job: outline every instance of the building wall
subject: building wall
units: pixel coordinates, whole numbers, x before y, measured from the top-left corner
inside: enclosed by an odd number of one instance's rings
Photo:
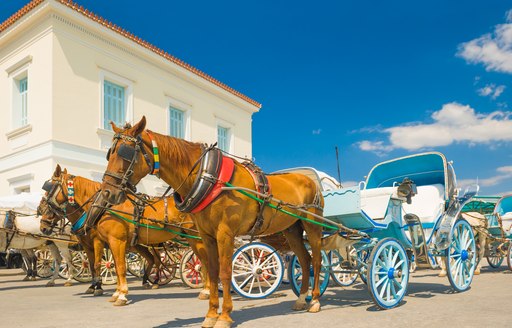
[[[102,78],[129,85],[132,94],[131,103],[127,106],[131,111],[127,118],[134,124],[145,114],[148,129],[164,134],[168,133],[168,108],[170,104],[190,112],[190,134],[186,139],[210,143],[217,140],[217,124],[229,125],[233,133],[233,154],[251,158],[251,115],[257,109],[214,85],[140,46],[61,5],[50,1],[37,10],[29,22],[15,30],[16,36],[9,36],[11,41],[2,43],[2,34],[0,39],[0,120],[11,123],[10,113],[12,108],[11,91],[12,78],[7,71],[16,65],[28,60],[29,87],[29,128],[13,134],[6,124],[0,125],[0,135],[18,136],[9,142],[8,137],[0,138],[0,196],[13,193],[16,184],[29,183],[31,191],[39,191],[43,181],[50,177],[57,163],[68,169],[72,174],[100,180],[106,165],[105,155],[113,133],[102,128]],[[151,194],[158,194],[164,190],[164,183],[150,176],[138,187],[139,191]]]

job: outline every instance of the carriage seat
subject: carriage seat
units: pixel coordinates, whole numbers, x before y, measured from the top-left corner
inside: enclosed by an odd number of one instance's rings
[[[365,189],[360,191],[361,210],[363,210],[371,219],[376,220],[380,220],[384,219],[388,206],[389,200],[393,193],[396,189],[396,187],[385,187],[379,188]]]
[[[444,212],[445,204],[444,194],[445,190],[443,184],[435,184],[431,185],[417,186],[417,194],[412,199],[412,204],[403,203],[403,215],[409,213],[417,215],[420,219],[422,223],[432,223]]]
[[[512,224],[512,212],[507,212],[501,216],[503,228],[507,233],[509,233],[511,232]]]

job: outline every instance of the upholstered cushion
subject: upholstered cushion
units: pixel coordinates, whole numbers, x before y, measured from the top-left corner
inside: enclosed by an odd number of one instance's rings
[[[417,215],[423,223],[427,223],[434,222],[443,212],[445,207],[444,190],[444,186],[440,184],[433,184],[435,185],[417,186],[417,194],[412,199],[412,204],[403,203],[403,215],[409,213]]]

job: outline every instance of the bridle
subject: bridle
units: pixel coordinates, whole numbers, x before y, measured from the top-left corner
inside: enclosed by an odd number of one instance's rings
[[[113,142],[112,147],[108,150],[106,158],[108,162],[111,155],[114,151],[119,140],[135,143],[133,146],[122,143],[119,146],[117,150],[117,155],[122,158],[122,160],[129,163],[128,168],[121,174],[105,171],[103,178],[104,183],[122,191],[135,195],[136,193],[136,187],[129,181],[134,172],[133,170],[134,166],[137,162],[138,155],[141,153],[149,169],[149,174],[158,175],[159,167],[158,149],[149,131],[146,131],[152,141],[154,151],[153,152],[154,158],[152,162],[140,135],[134,137],[120,133],[116,133],[113,138]],[[105,177],[110,177],[116,180],[118,183],[111,182],[105,179]]]

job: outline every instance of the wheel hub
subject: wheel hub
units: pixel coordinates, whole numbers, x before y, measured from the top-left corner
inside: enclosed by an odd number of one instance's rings
[[[389,279],[394,279],[395,277],[395,270],[394,268],[390,268],[388,271],[387,275]]]
[[[468,254],[467,250],[462,250],[461,253],[461,258],[464,262],[465,261],[469,258],[469,254]]]
[[[253,271],[253,275],[257,275],[258,276],[262,274],[263,270],[258,266],[254,268],[253,267],[252,273]]]
[[[200,264],[196,264],[194,267],[194,270],[198,272],[201,270],[201,265]]]

